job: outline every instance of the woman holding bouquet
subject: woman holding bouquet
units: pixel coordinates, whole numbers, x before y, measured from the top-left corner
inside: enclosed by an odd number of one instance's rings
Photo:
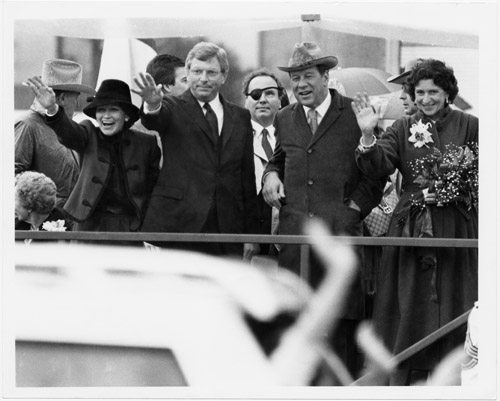
[[[403,177],[402,195],[394,213],[387,237],[423,237],[478,239],[477,186],[477,162],[478,118],[449,107],[458,93],[458,85],[452,69],[439,60],[427,59],[413,68],[405,84],[407,91],[418,106],[418,113],[398,119],[379,140],[373,134],[378,118],[366,95],[357,94],[351,104],[363,134],[355,154],[358,165],[366,174],[388,176],[398,169]],[[384,247],[373,315],[374,327],[392,353],[397,354],[472,308],[478,296],[478,248]],[[425,378],[445,354],[464,342],[465,331],[457,330],[401,365],[391,379],[392,385],[406,385]]]

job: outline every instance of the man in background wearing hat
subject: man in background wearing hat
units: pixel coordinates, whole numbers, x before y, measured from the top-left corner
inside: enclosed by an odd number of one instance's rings
[[[35,98],[28,112],[16,121],[14,126],[15,132],[15,174],[30,170],[40,172],[52,179],[56,185],[57,189],[56,209],[61,211],[77,180],[79,168],[75,154],[59,142],[53,129],[44,123],[44,117],[45,110]],[[78,105],[80,93],[94,94],[95,90],[82,84],[82,66],[74,61],[58,59],[44,61],[42,72],[42,80],[55,91],[57,104],[63,108],[66,115],[71,119]]]
[[[303,235],[305,226],[310,218],[321,218],[335,235],[362,236],[362,220],[380,200],[384,183],[363,175],[356,165],[354,155],[361,133],[351,106],[351,99],[342,96],[334,89],[328,89],[329,70],[337,65],[336,57],[323,55],[317,43],[296,43],[288,67],[277,67],[289,73],[292,89],[297,102],[279,111],[275,120],[277,143],[275,151],[264,173],[263,184],[264,198],[268,204],[280,208],[280,235]],[[352,288],[345,313],[331,342],[336,351],[353,375],[358,374],[361,366],[355,342],[355,329],[360,320],[364,318],[362,281],[360,273]],[[300,249],[298,245],[282,245],[279,256],[279,265],[299,274]],[[324,275],[323,267],[311,253],[309,283],[316,288]]]
[[[228,75],[229,65],[225,50],[212,43],[200,42],[191,49],[187,56],[186,61],[189,89],[180,96],[163,96],[161,85],[157,84],[150,74],[140,74],[134,80],[139,89],[131,91],[140,95],[144,102],[140,119],[146,128],[158,131],[162,139],[164,162],[144,221],[143,230],[148,232],[197,233],[257,233],[258,229],[253,148],[253,134],[248,110],[226,100],[219,92]],[[221,244],[207,242],[169,245],[216,255],[230,255],[250,259],[258,250],[258,245],[226,243]]]
[[[402,91],[400,97],[405,111],[405,115],[410,116],[416,113],[418,109],[416,104],[411,98],[405,87],[405,83],[407,79],[410,74],[413,67],[421,63],[424,60],[420,58],[418,59],[412,59],[406,64],[403,72],[399,74],[390,77],[386,80],[389,82],[402,85]]]

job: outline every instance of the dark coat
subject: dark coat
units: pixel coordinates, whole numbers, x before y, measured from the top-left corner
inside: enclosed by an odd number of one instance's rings
[[[330,89],[332,101],[315,134],[312,135],[303,107],[298,102],[279,111],[275,121],[277,140],[275,152],[263,175],[276,170],[284,183],[286,202],[280,209],[280,235],[295,235],[304,234],[303,228],[308,219],[316,217],[324,221],[334,235],[362,235],[362,220],[381,199],[384,183],[379,179],[374,179],[361,173],[355,161],[355,150],[359,143],[361,133],[355,116],[351,108],[351,100]],[[279,258],[280,265],[299,272],[299,246],[282,246]],[[356,294],[349,304],[350,311],[347,316],[354,318],[362,318],[362,301],[361,286],[358,282]],[[315,287],[322,276],[322,268],[313,263],[311,267],[311,282]],[[348,200],[353,200],[361,208],[361,213],[347,206]]]
[[[211,132],[210,127],[197,100],[189,90],[179,97],[167,96],[162,103],[161,111],[157,114],[145,114],[141,110],[141,121],[146,128],[156,130],[162,139],[163,157],[163,165],[156,185],[153,191],[150,205],[143,226],[143,231],[156,232],[174,232],[197,233],[201,232],[211,208],[215,204],[220,232],[225,233],[257,233],[258,229],[253,151],[253,134],[248,110],[244,109],[221,98],[224,110],[220,147],[217,140]]]
[[[377,291],[375,295],[373,320],[375,329],[393,354],[397,354],[472,308],[478,297],[478,248],[384,247],[380,272],[377,278]],[[397,168],[403,176],[403,191],[399,202],[395,209],[388,233],[389,237],[418,236],[423,234],[405,230],[404,218],[409,218],[410,227],[414,225],[417,214],[410,213],[410,199],[423,189],[414,181],[415,174],[409,162],[430,155],[436,147],[443,153],[451,142],[457,146],[477,144],[479,140],[479,121],[476,117],[448,107],[440,120],[435,124],[419,111],[415,115],[397,120],[378,141],[374,149],[368,153],[356,155],[359,166],[364,170],[384,176],[391,173]],[[452,203],[444,206],[427,205],[432,217],[432,238],[478,239],[478,212],[474,205],[469,209],[462,203]],[[438,342],[404,364],[408,368],[423,370],[432,370],[442,357],[464,342],[465,326],[448,335],[444,342]],[[419,121],[428,123],[433,142],[419,148],[409,141],[411,126]]]
[[[83,222],[92,214],[104,190],[106,182],[109,177],[111,158],[110,152],[102,137],[99,128],[95,127],[89,119],[78,124],[68,118],[61,108],[55,116],[46,118],[46,122],[56,133],[61,143],[65,146],[79,153],[81,162],[81,170],[77,183],[64,207],[65,211],[76,221]],[[122,161],[126,172],[126,192],[136,211],[135,220],[131,227],[132,232],[139,229],[147,207],[148,201],[159,171],[160,150],[154,136],[128,129],[124,131],[120,145]]]

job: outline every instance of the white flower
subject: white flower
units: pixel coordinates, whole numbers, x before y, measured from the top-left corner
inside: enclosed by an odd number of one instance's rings
[[[428,147],[426,143],[433,142],[432,135],[427,129],[432,125],[429,123],[423,124],[421,119],[418,122],[413,124],[410,129],[412,135],[408,138],[410,142],[414,143],[414,146],[420,148],[424,146]]]
[[[43,229],[47,231],[66,231],[65,222],[65,220],[58,220],[56,221],[48,221],[43,223],[42,228]]]

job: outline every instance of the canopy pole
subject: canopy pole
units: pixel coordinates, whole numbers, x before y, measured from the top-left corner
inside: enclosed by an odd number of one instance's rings
[[[301,19],[304,23],[302,27],[301,36],[302,42],[313,42],[318,43],[319,41],[314,29],[318,27],[318,23],[320,20],[320,14],[301,14]]]

